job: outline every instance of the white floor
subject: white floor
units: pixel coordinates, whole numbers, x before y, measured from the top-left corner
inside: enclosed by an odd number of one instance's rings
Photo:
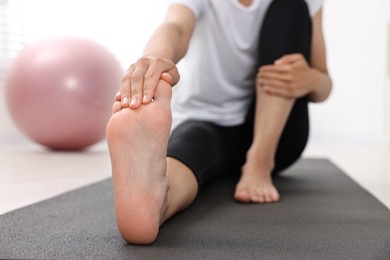
[[[89,151],[80,153],[66,152],[51,152],[37,145],[27,142],[21,142],[17,144],[10,144],[13,142],[3,142],[0,151],[0,214],[49,198],[54,196],[110,177],[110,162],[106,146],[104,142],[93,147]],[[305,153],[305,157],[327,157],[381,201],[390,209],[390,147],[386,145],[373,145],[329,143],[311,143]]]

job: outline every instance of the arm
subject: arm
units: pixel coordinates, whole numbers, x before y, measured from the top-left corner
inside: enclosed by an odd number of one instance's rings
[[[311,52],[311,68],[301,54],[291,54],[283,56],[272,65],[263,66],[260,70],[257,77],[257,82],[263,87],[264,91],[270,94],[288,98],[298,98],[307,95],[312,102],[320,102],[326,100],[330,94],[332,87],[332,82],[328,73],[326,59],[326,52],[322,28],[322,8],[312,19],[313,28]]]
[[[310,101],[315,102],[320,102],[325,100],[329,97],[332,87],[332,82],[328,73],[326,58],[326,51],[322,27],[322,9],[314,16],[312,24],[313,28],[312,44],[311,51],[311,59],[312,73],[316,76],[316,80],[313,83],[313,88],[309,93],[309,97]]]
[[[129,106],[134,109],[139,107],[143,103],[148,103],[152,100],[157,83],[161,78],[167,81],[174,86],[179,80],[179,74],[175,65],[186,53],[188,46],[196,20],[195,16],[190,9],[182,5],[173,5],[169,10],[165,20],[156,30],[147,44],[144,50],[143,55],[136,63],[132,64],[122,79],[119,92],[116,97],[116,101],[121,101],[122,107]]]
[[[157,57],[165,58],[177,63],[185,55],[195,23],[195,17],[191,10],[184,6],[180,5],[174,5],[169,10],[164,23],[158,27],[147,44],[144,50],[144,56]]]

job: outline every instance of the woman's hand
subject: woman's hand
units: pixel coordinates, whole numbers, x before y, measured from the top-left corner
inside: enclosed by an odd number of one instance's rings
[[[306,95],[313,91],[318,80],[318,76],[314,69],[310,68],[302,54],[290,54],[289,55],[285,55],[276,61],[271,65],[266,65],[261,67],[257,75],[257,86],[261,87],[266,93],[287,98],[298,98]]]
[[[173,86],[178,82],[180,77],[175,63],[167,59],[155,57],[141,57],[136,63],[132,64],[121,80],[119,91],[115,97],[115,100],[121,102],[122,107],[128,107],[135,109],[144,104],[149,103],[153,99],[155,90],[158,82],[161,78],[164,80],[172,86]]]

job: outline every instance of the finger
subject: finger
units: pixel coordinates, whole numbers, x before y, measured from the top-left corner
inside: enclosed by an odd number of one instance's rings
[[[170,85],[172,86],[173,80],[172,76],[167,73],[163,73],[162,75],[161,73],[161,79],[165,81]]]
[[[258,78],[261,79],[273,79],[285,81],[291,81],[291,74],[287,73],[276,72],[272,71],[263,71],[259,73]]]
[[[292,67],[290,64],[282,64],[280,65],[267,65],[260,67],[259,72],[259,73],[266,72],[284,73],[289,73],[291,71]]]
[[[293,54],[288,54],[283,56],[274,62],[274,64],[293,63],[300,60],[304,59],[303,55],[299,53],[295,53]]]
[[[290,84],[288,82],[280,80],[274,79],[259,79],[258,82],[260,85],[261,86],[266,86],[274,88],[283,88],[287,90],[289,89]]]
[[[169,74],[170,75],[172,79],[172,83],[170,84],[172,87],[176,85],[179,81],[180,79],[180,75],[176,66],[172,67],[169,71],[168,69],[167,74]]]
[[[150,65],[147,72],[145,74],[143,85],[142,103],[146,104],[150,102],[153,99],[155,90],[159,80],[160,80],[161,75],[161,71],[156,70],[155,66],[151,65]]]
[[[145,73],[147,72],[148,68],[147,62],[143,59],[140,59],[137,63],[137,65],[133,72],[131,76],[130,85],[130,103],[129,107],[133,109],[138,108],[141,104],[142,102],[143,90]]]
[[[283,88],[277,88],[266,85],[264,85],[263,88],[264,91],[268,94],[285,98],[289,99],[293,99],[294,97],[291,93],[291,92]]]
[[[170,70],[173,65],[175,68],[175,64],[171,62],[167,63],[166,61],[160,60],[154,60],[149,66],[144,78],[143,94],[142,101],[143,103],[147,103],[151,102],[152,98],[154,97],[154,93],[156,89],[156,87],[159,81],[162,76],[162,73],[167,70]],[[165,78],[167,79],[166,75]]]
[[[120,95],[120,99],[122,107],[128,107],[130,103],[130,84],[131,76],[134,70],[135,66],[134,64],[130,66],[130,67],[126,73],[122,78],[119,90]]]

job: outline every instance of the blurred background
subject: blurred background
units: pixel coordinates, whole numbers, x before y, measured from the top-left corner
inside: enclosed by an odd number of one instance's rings
[[[52,0],[0,0],[0,214],[19,207],[33,203],[105,178],[110,177],[110,165],[105,142],[101,142],[90,149],[88,153],[53,153],[35,144],[24,136],[15,126],[8,113],[4,93],[4,80],[6,71],[11,61],[16,57],[23,47],[38,40],[60,36],[83,36],[94,40],[107,47],[125,69],[139,58],[146,42],[157,25],[163,20],[168,0],[121,1],[117,0],[70,0],[66,1]],[[390,0],[326,0],[324,6],[324,30],[327,48],[328,65],[334,84],[333,93],[325,103],[311,104],[311,139],[304,155],[308,157],[325,157],[330,159],[354,179],[390,208],[390,64]]]
[[[21,0],[0,0],[0,132],[0,143],[19,143],[29,142],[14,125],[8,114],[5,102],[4,91],[4,84],[5,74],[11,61],[16,58],[25,45],[48,38],[67,36],[81,36],[94,40],[108,48],[120,62],[123,68],[126,68],[139,57],[146,42],[157,25],[164,17],[166,5],[163,1],[121,1],[117,0],[109,1],[96,1],[88,0],[78,1],[74,0],[64,1],[39,0],[35,1]]]

